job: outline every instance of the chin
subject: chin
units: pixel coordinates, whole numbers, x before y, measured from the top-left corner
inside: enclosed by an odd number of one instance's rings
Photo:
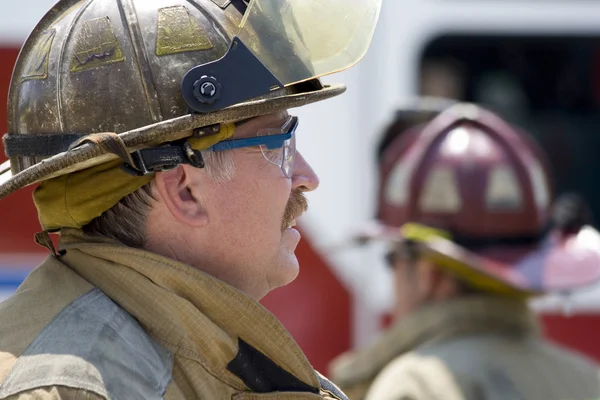
[[[272,289],[282,287],[287,285],[294,281],[298,277],[300,270],[299,263],[294,253],[291,253],[291,255],[286,255],[282,261],[276,265],[278,265],[275,271],[273,271],[272,278],[270,280]]]

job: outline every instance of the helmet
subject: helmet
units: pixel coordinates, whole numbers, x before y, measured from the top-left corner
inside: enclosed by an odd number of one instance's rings
[[[404,149],[410,147],[410,143],[418,137],[418,133],[423,127],[427,123],[440,113],[452,105],[457,103],[455,100],[437,97],[433,97],[421,96],[423,97],[410,98],[400,102],[392,119],[382,133],[377,148],[377,160],[380,165],[392,165],[394,160],[391,162],[383,160],[390,157],[390,152],[386,151],[389,146],[394,143]],[[380,218],[380,208],[376,213],[376,218]],[[383,171],[382,177],[386,175],[390,171]],[[385,185],[380,181],[380,189]],[[396,156],[392,151],[391,158]]]
[[[166,2],[158,0],[60,0],[41,20],[24,45],[14,71],[9,95],[8,114],[9,132],[4,138],[6,152],[11,161],[0,166],[0,199],[27,185],[115,161],[125,165],[132,175],[147,175],[183,162],[202,167],[198,152],[232,134],[232,129],[223,129],[225,124],[322,100],[343,93],[344,85],[323,86],[317,78],[347,68],[361,59],[370,44],[382,0],[316,1],[307,4],[301,0],[177,0]],[[172,147],[191,135],[196,139],[192,147]],[[144,149],[158,147],[160,151],[143,153]],[[138,179],[139,184],[128,187],[141,187],[148,180]]]
[[[377,148],[377,158],[380,163],[384,152],[389,145],[399,136],[410,130],[420,125],[428,122],[438,114],[452,105],[457,103],[455,100],[437,97],[419,96],[421,97],[411,98],[402,101],[397,106],[392,119],[382,133]]]
[[[423,127],[411,130],[389,145],[382,157],[378,224],[375,229],[368,230],[363,236],[389,239],[401,243],[417,243],[422,250],[422,254],[461,279],[479,288],[495,292],[523,297],[539,293],[562,284],[545,273],[551,268],[548,248],[543,246],[551,204],[551,180],[543,154],[524,133],[511,126],[494,114],[474,105],[461,103],[447,109]],[[600,275],[587,274],[585,279],[597,279]],[[600,259],[595,270],[600,271]]]

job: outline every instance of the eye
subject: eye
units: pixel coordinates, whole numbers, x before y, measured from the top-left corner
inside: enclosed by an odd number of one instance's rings
[[[272,163],[279,164],[281,160],[282,156],[282,148],[280,148],[268,149],[267,146],[261,146],[261,149],[263,154],[268,161]]]

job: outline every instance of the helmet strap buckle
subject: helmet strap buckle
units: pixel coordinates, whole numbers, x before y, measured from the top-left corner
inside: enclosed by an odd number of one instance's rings
[[[204,160],[200,151],[193,149],[186,139],[182,141],[176,142],[158,147],[141,149],[131,153],[131,157],[133,164],[126,162],[121,165],[122,170],[127,173],[134,176],[145,176],[157,172],[163,172],[171,170],[175,168],[180,164],[188,164],[200,169],[205,166]]]

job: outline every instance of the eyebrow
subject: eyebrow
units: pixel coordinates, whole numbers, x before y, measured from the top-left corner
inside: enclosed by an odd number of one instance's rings
[[[234,122],[235,127],[238,127],[243,125],[246,123],[259,117],[260,116],[254,116],[248,118],[237,121]],[[286,109],[284,112],[283,110],[273,114],[280,114],[278,115],[285,114],[285,119],[289,118],[289,114]]]
[[[277,129],[282,127],[285,122],[289,117],[289,115],[283,119],[279,119],[272,121],[266,126],[262,125],[257,126],[251,133],[250,131],[250,136],[244,135],[240,136],[238,132],[234,132],[232,139],[233,138],[241,138],[250,137],[257,132],[262,129]],[[237,128],[241,127],[252,120],[258,118],[256,117],[249,118],[234,122],[234,125],[237,131]]]

